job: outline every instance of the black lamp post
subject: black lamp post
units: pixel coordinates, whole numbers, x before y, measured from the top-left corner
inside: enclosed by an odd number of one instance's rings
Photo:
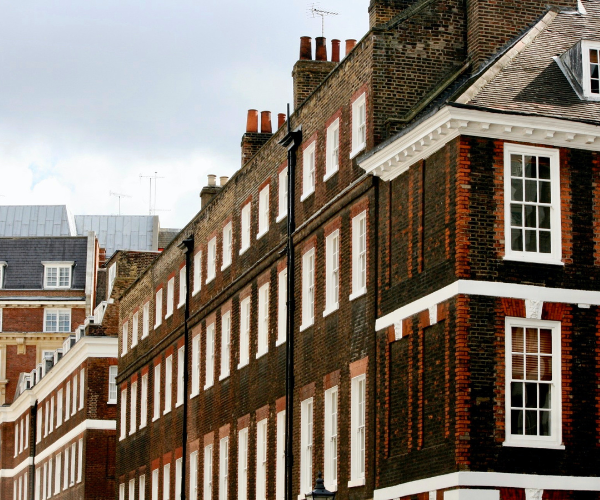
[[[315,489],[310,493],[306,494],[306,500],[319,499],[325,499],[334,500],[335,498],[336,492],[331,492],[325,489],[321,471],[319,472],[317,477]]]

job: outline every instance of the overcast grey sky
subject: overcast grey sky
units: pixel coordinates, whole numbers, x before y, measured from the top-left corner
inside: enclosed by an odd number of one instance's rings
[[[199,209],[198,191],[206,183],[206,174],[232,175],[240,164],[240,138],[244,131],[247,109],[272,110],[274,120],[292,98],[291,70],[298,57],[300,35],[321,36],[321,21],[307,16],[308,0],[215,1],[211,0],[0,0],[0,204],[66,204],[77,214],[116,213],[118,201],[109,191],[130,195],[121,201],[122,214],[148,214],[148,181],[138,177],[158,172],[157,205],[162,227],[183,227]],[[320,0],[319,8],[340,13],[325,19],[325,36],[330,39],[362,38],[368,28],[368,0]]]

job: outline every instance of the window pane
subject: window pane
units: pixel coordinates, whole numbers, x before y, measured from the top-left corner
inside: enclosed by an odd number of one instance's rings
[[[535,206],[530,205],[526,205],[524,206],[525,214],[525,226],[528,227],[533,228],[537,227],[536,214],[536,210]]]
[[[537,408],[537,393],[538,383],[525,383],[525,408]]]
[[[511,175],[514,177],[522,177],[523,175],[522,159],[522,155],[511,154]]]
[[[539,183],[540,201],[540,203],[551,203],[551,182],[541,181]]]
[[[551,251],[551,233],[548,231],[540,231],[539,235],[540,241],[540,252],[543,253],[550,253]]]
[[[549,409],[551,406],[551,393],[549,384],[539,384],[539,407],[542,408]]]
[[[539,359],[537,355],[527,355],[526,358],[526,380],[533,380],[537,381],[539,379],[538,372]]]
[[[511,231],[511,249],[515,251],[522,251],[523,249],[523,241],[522,230],[513,228]]]
[[[525,183],[525,201],[530,202],[537,202],[537,189],[538,191],[537,185],[537,181],[535,180],[526,180]]]
[[[547,329],[540,329],[540,352],[544,354],[552,354],[552,334],[551,330]]]
[[[537,157],[533,156],[525,155],[525,178],[537,178]]]
[[[550,207],[543,206],[539,206],[538,209],[538,214],[539,228],[548,229],[550,229]]]
[[[523,329],[522,327],[512,327],[512,351],[515,352],[520,352],[520,353],[524,352],[524,348]]]
[[[552,381],[552,358],[549,356],[540,356],[540,380],[545,381]]]
[[[525,250],[528,251],[532,252],[536,252],[537,250],[536,231],[534,230],[528,230],[526,231],[525,232]]]
[[[520,355],[513,355],[512,362],[512,378],[522,380],[524,377],[524,356]]]
[[[540,435],[543,436],[550,436],[550,427],[551,415],[550,411],[540,411],[539,416],[540,414]]]
[[[539,178],[542,179],[550,179],[550,158],[541,156],[539,157],[538,158],[538,164],[539,172],[538,170]]]
[[[598,51],[595,49],[590,49],[590,62],[593,63],[598,63]]]
[[[523,401],[523,382],[512,382],[511,385],[511,407],[521,408],[524,406]]]
[[[523,224],[522,209],[522,205],[515,204],[511,204],[511,225],[514,226],[522,226]]]
[[[511,434],[523,435],[523,410],[511,410]]]
[[[511,179],[511,200],[514,201],[523,201],[523,181],[520,179]]]
[[[538,328],[526,328],[526,353],[538,353]]]
[[[537,410],[527,410],[525,413],[525,431],[526,435],[538,435],[537,429],[538,431],[537,420]]]

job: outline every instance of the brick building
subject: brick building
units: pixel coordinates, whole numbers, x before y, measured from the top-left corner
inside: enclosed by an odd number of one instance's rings
[[[339,60],[339,41],[333,41],[331,62],[323,38],[318,39],[313,61],[310,38],[301,39],[300,59],[293,69],[295,110],[290,119],[291,130],[302,129],[294,180],[287,185],[286,123],[272,134],[269,113],[250,110],[242,145],[242,168],[218,187],[213,177],[202,191],[203,208],[147,269],[113,298],[118,302],[119,351],[116,492],[118,499],[178,500],[183,476],[188,499],[283,499],[286,390],[286,333],[288,194],[294,199],[293,337],[293,494],[301,498],[312,489],[317,470],[323,470],[326,486],[343,499],[479,500],[598,498],[600,393],[598,389],[600,224],[593,218],[598,211],[600,109],[598,67],[600,8],[593,2],[558,2],[551,8],[538,1],[371,0],[369,32]],[[185,322],[187,292],[190,318]]]

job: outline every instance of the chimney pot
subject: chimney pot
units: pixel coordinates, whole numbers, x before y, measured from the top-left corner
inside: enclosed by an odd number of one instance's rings
[[[315,59],[318,61],[327,61],[326,37],[317,37],[316,40],[316,55]]]
[[[312,60],[312,38],[307,36],[301,37],[300,50],[300,55],[299,60]]]
[[[348,56],[348,54],[352,51],[356,44],[356,40],[354,39],[350,39],[346,40],[346,51],[345,55]]]
[[[286,121],[286,114],[284,113],[279,113],[278,116],[278,128],[282,128],[280,127],[283,126]]]
[[[271,112],[269,111],[262,111],[261,114],[261,133],[272,133],[271,116]]]
[[[250,109],[252,110],[248,110],[246,130],[247,133],[257,133],[258,131],[258,111],[254,109]]]
[[[332,39],[332,56],[331,61],[334,62],[339,62],[340,60],[340,40],[336,39]]]
[[[209,174],[208,177],[208,186],[216,186],[216,178],[217,176],[213,174]]]
[[[220,179],[220,186],[223,187],[228,182],[229,178],[228,176],[220,176],[219,181]]]

